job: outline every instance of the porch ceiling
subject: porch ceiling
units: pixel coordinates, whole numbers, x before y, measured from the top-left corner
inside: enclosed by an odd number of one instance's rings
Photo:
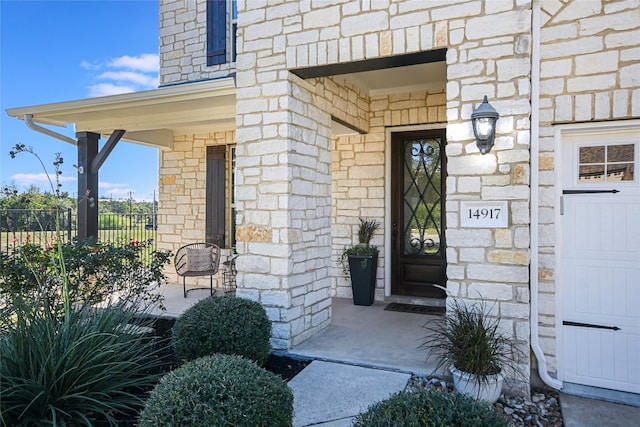
[[[422,90],[437,91],[444,91],[446,86],[446,48],[432,50],[368,59],[345,63],[339,63],[293,69],[291,72],[303,79],[334,76],[339,76],[349,81],[362,89],[370,96],[396,94]]]
[[[426,91],[435,92],[444,91],[446,87],[446,63],[442,61],[422,64],[410,65],[401,67],[359,72],[341,75],[342,76],[367,92],[369,96],[377,96],[418,91]]]
[[[428,51],[370,59],[346,63],[340,63],[300,68],[291,70],[292,73],[303,79],[337,76],[359,88],[370,97],[425,91],[432,92],[444,92],[446,88],[447,77],[446,54],[445,48]],[[332,123],[332,136],[349,135],[359,133],[358,129],[352,128],[347,124],[334,119]]]
[[[420,91],[439,92],[444,92],[446,88],[446,63],[442,61],[397,67],[340,74],[335,75],[343,78],[361,89],[371,97]],[[360,132],[333,119],[332,124],[332,136],[339,136],[353,135]]]
[[[171,147],[174,134],[215,131],[235,128],[235,84],[233,78],[220,79],[165,87],[153,90],[25,107],[7,109],[8,115],[24,120],[26,115],[31,115],[34,122],[65,127],[71,124],[75,126],[75,131],[91,131],[106,136],[110,135],[117,129],[127,130],[123,140],[159,147]]]

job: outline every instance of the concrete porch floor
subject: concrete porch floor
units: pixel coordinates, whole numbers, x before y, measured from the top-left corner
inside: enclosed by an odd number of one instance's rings
[[[362,366],[380,368],[402,372],[422,374],[434,373],[435,362],[426,360],[427,352],[418,348],[425,335],[424,324],[436,320],[437,316],[420,314],[385,311],[388,302],[375,301],[372,306],[355,306],[351,299],[333,298],[332,303],[332,323],[328,328],[289,350],[288,354],[300,357],[347,363]]]
[[[422,374],[433,374],[435,363],[426,361],[426,351],[417,349],[425,333],[423,326],[426,322],[435,320],[438,316],[387,311],[383,310],[388,303],[377,301],[371,306],[355,306],[351,299],[334,298],[332,302],[332,323],[328,328],[286,352],[289,356],[353,364],[359,366],[374,367],[403,372]],[[178,317],[187,309],[199,301],[209,296],[209,289],[192,290],[184,299],[181,284],[165,284],[158,290],[165,298],[166,312],[155,310],[154,314],[164,317]],[[224,295],[222,288],[216,290],[215,297]]]

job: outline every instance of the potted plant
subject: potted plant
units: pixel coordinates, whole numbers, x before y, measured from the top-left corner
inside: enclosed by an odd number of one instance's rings
[[[521,352],[517,348],[513,339],[499,330],[499,318],[491,317],[484,301],[477,303],[467,303],[454,299],[448,303],[446,316],[439,320],[429,322],[424,327],[428,333],[419,348],[428,350],[428,357],[435,356],[440,360],[436,368],[448,368],[453,377],[454,389],[475,399],[495,403],[500,396],[506,372],[520,377],[520,372],[517,368],[517,360]]]
[[[378,248],[370,244],[375,233],[378,229],[380,225],[379,221],[359,218],[360,222],[358,233],[358,244],[350,247],[345,247],[339,262],[343,269],[345,276],[350,276],[352,288],[354,304],[368,306],[373,304],[375,293],[376,274],[378,255]]]

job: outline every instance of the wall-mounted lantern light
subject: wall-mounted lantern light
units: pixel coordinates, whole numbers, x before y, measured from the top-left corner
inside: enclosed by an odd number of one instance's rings
[[[485,94],[483,101],[471,115],[472,124],[477,146],[482,154],[489,152],[494,143],[496,123],[499,117],[499,113],[488,103],[487,97]]]

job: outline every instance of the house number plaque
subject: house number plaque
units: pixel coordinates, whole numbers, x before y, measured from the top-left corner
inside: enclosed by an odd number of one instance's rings
[[[509,219],[508,204],[506,201],[461,201],[461,209],[460,213],[461,227],[470,228],[504,228],[508,227],[508,217]]]

